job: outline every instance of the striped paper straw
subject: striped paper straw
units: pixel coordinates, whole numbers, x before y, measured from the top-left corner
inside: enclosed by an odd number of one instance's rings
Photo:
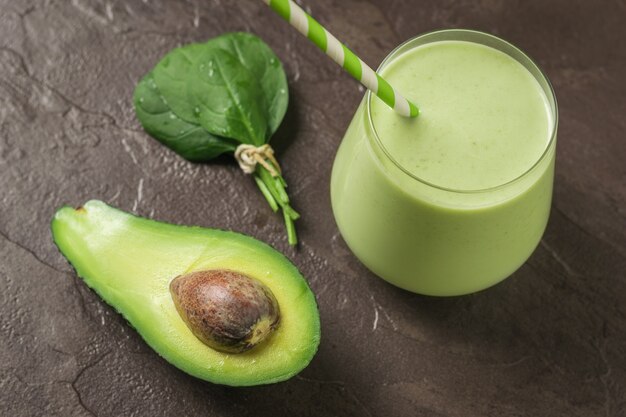
[[[332,59],[383,101],[401,115],[407,117],[416,117],[419,113],[417,106],[406,99],[401,95],[387,82],[315,20],[291,0],[262,0],[267,4],[284,19],[314,43]]]

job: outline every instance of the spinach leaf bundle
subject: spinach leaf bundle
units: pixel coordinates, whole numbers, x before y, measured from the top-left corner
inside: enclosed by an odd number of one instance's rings
[[[133,99],[137,117],[146,132],[190,161],[206,161],[225,153],[232,152],[244,172],[252,174],[258,187],[265,197],[273,211],[282,210],[286,226],[289,244],[295,245],[297,241],[294,224],[299,215],[291,206],[285,189],[286,183],[268,142],[281,123],[288,105],[288,89],[285,73],[277,56],[260,38],[248,33],[229,33],[200,44],[189,44],[170,51],[137,85]]]

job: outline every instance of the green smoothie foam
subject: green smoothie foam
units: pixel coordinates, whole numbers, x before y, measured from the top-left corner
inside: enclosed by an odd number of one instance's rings
[[[545,150],[550,137],[552,123],[547,99],[535,78],[518,62],[506,54],[490,47],[470,42],[456,41],[444,41],[417,47],[405,53],[385,68],[382,74],[397,89],[420,104],[422,112],[418,120],[400,117],[379,100],[372,100],[373,123],[383,144],[397,162],[418,178],[441,187],[464,190],[473,190],[489,188],[503,184],[520,176],[534,164]]]
[[[428,39],[443,36],[446,40],[404,45],[383,64],[381,76],[421,108],[420,116],[415,119],[401,117],[375,97],[365,97],[355,115],[336,155],[331,182],[331,197],[334,215],[342,235],[356,256],[377,275],[398,286],[419,293],[434,295],[459,295],[483,289],[509,276],[528,258],[540,240],[548,220],[552,193],[555,140],[551,140],[555,123],[556,106],[549,85],[531,61],[504,41],[476,32],[457,30],[425,35]],[[483,40],[491,45],[499,43],[517,58],[482,44]],[[466,42],[465,38],[478,39],[478,43]],[[451,33],[461,39],[450,40]]]

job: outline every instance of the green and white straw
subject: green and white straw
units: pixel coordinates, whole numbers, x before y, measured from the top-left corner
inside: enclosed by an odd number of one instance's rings
[[[417,106],[406,99],[401,95],[386,81],[366,64],[315,20],[291,0],[262,0],[267,4],[284,19],[314,43],[332,59],[346,70],[352,76],[375,94],[384,102],[392,108],[399,114],[406,117],[416,117],[419,113]]]

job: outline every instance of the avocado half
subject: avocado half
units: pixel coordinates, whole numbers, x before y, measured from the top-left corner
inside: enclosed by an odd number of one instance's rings
[[[319,314],[314,296],[301,274],[287,258],[266,244],[244,235],[232,232],[198,227],[179,226],[136,217],[98,201],[90,201],[80,208],[63,207],[56,212],[51,227],[55,243],[87,285],[124,316],[154,350],[169,362],[190,375],[215,383],[233,386],[246,386],[274,383],[288,379],[306,367],[316,352],[320,341],[320,327]],[[234,270],[256,279],[271,289],[281,309],[281,325],[266,341],[246,352],[234,354],[225,353],[212,349],[196,338],[177,311],[169,291],[170,282],[177,276],[192,272],[215,269]]]

